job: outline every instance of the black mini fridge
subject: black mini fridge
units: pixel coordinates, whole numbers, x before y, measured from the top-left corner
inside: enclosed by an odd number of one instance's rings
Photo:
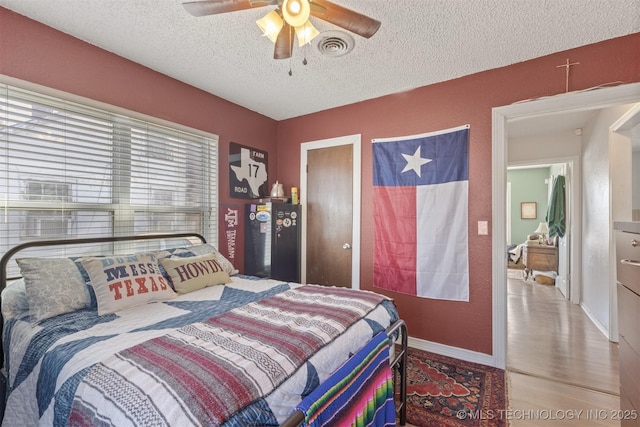
[[[301,225],[300,221],[301,211],[300,205],[295,205],[283,203],[272,203],[250,203],[246,205],[245,220],[245,274],[276,279],[291,282],[300,282],[300,247]]]

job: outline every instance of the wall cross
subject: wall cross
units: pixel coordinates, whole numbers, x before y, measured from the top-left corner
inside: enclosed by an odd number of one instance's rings
[[[570,67],[576,65],[580,64],[580,62],[578,62],[570,63],[570,61],[567,57],[566,63],[561,65],[556,66],[556,68],[558,68],[565,67],[566,71],[566,75],[565,90],[568,94],[569,90],[569,81]]]

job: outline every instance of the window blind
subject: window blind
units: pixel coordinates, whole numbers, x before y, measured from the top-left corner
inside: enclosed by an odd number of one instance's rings
[[[22,242],[33,240],[98,237],[178,231],[199,233],[215,244],[217,240],[217,138],[203,136],[181,130],[7,85],[0,84],[0,188],[2,215],[0,226],[0,253]],[[143,249],[127,243],[129,247],[59,248],[57,255],[67,256],[96,251],[108,253]],[[145,247],[155,243],[146,240]]]

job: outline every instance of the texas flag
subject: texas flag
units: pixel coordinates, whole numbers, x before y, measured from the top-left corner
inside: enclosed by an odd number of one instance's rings
[[[374,287],[427,298],[469,301],[468,254],[468,168],[469,125],[437,132],[400,138],[373,139],[374,205]]]

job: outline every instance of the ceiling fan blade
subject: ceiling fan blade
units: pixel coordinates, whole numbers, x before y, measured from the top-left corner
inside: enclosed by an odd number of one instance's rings
[[[279,33],[275,43],[274,54],[274,59],[286,59],[292,56],[294,40],[294,28],[285,22],[284,25]]]
[[[381,25],[381,22],[367,16],[343,7],[326,0],[310,0],[311,15],[318,18],[336,25],[352,32],[368,39],[375,34]]]
[[[185,10],[192,15],[197,17],[230,12],[278,4],[278,0],[202,0],[200,1],[189,1],[182,3]]]

